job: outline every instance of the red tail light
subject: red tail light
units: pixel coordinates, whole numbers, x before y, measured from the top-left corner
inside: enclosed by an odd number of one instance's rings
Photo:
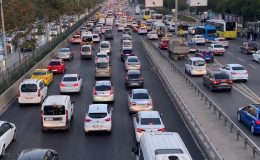
[[[141,76],[141,80],[144,80],[144,78],[145,77]]]
[[[158,131],[163,132],[165,132],[165,128],[162,128],[158,129]]]
[[[148,102],[147,105],[152,105],[152,102]]]
[[[62,84],[61,82],[60,87],[65,87],[66,86],[63,82]]]
[[[111,88],[110,93],[111,96],[113,93],[113,88]]]
[[[96,95],[97,95],[97,93],[95,87],[93,89],[93,94]]]
[[[41,95],[40,90],[38,90],[38,97],[42,96]]]
[[[222,50],[222,52],[225,52],[225,50]]]
[[[76,83],[71,86],[75,87],[79,86],[79,83]]]
[[[228,85],[229,84],[232,84],[234,82],[231,80],[227,80]]]
[[[131,105],[136,105],[136,102],[131,102]]]
[[[86,117],[85,122],[89,122],[93,120],[87,118]]]
[[[128,80],[128,76],[125,76],[125,80]]]
[[[214,50],[214,52],[219,52],[216,50]]]
[[[257,125],[260,125],[260,120],[258,120],[254,123]]]
[[[66,119],[68,122],[68,110],[66,110]]]
[[[112,118],[106,118],[105,121],[107,121],[107,122],[112,120],[110,119]]]
[[[218,81],[212,81],[212,84],[220,84],[220,82]]]
[[[137,128],[137,132],[141,133],[146,130],[139,128]]]

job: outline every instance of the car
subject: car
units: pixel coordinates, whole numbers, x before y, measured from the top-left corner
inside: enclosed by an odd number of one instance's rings
[[[156,31],[149,31],[147,34],[147,38],[150,40],[157,40],[158,39],[158,35]]]
[[[120,23],[120,19],[116,19],[115,24],[115,26],[118,26]]]
[[[145,27],[140,27],[138,30],[138,34],[141,35],[143,34],[147,34],[147,28]]]
[[[167,28],[169,32],[175,32],[175,24],[176,23],[173,22],[169,23],[169,24]]]
[[[237,120],[242,123],[247,127],[250,128],[251,133],[254,134],[260,133],[260,104],[249,104],[249,105],[239,108],[237,112]]]
[[[92,49],[93,50],[95,49],[91,47],[93,46],[90,44],[85,44],[81,46],[80,55],[81,55],[81,59],[86,58],[92,59],[93,53]]]
[[[153,110],[153,102],[151,97],[147,89],[132,89],[128,94],[128,102],[129,114],[131,114],[135,113],[139,111],[148,111]]]
[[[0,121],[0,134],[1,132],[0,137],[0,157],[3,158],[5,156],[6,150],[13,140],[14,141],[16,138],[16,126],[12,123],[4,121]]]
[[[213,44],[215,43],[211,44],[208,48],[214,55],[220,55],[224,56],[225,50],[224,46],[220,44]]]
[[[206,41],[204,37],[201,35],[194,35],[191,39],[191,41],[197,44],[204,44],[205,46]]]
[[[61,83],[60,84],[60,93],[72,93],[77,92],[75,93],[80,93],[82,86],[82,79],[80,75],[78,74],[65,74],[62,79]]]
[[[59,51],[58,56],[57,54],[57,58],[67,60],[72,60],[73,58],[73,54],[71,50],[69,49],[71,48],[61,48]]]
[[[132,28],[138,26],[137,22],[133,21],[131,24],[131,26]]]
[[[65,63],[62,59],[52,59],[49,64],[47,68],[54,73],[65,73],[65,72],[67,68],[66,64]]]
[[[168,48],[169,39],[165,40],[167,39],[163,40],[163,38],[158,44],[158,48],[162,49],[163,50],[167,50]]]
[[[96,81],[96,82],[93,88],[93,92],[92,96],[93,98],[93,102],[114,102],[114,88],[111,81],[107,80],[104,80],[100,81]]]
[[[123,31],[124,29],[124,25],[120,23],[119,24],[117,30],[119,32]]]
[[[207,74],[203,76],[203,85],[207,87],[212,91],[219,90],[224,90],[231,91],[232,89],[232,85],[233,81],[229,78],[229,75],[224,72],[218,71],[212,71],[211,73],[207,73]]]
[[[132,41],[128,40],[123,40],[122,45],[122,50],[129,49],[127,50],[131,50],[133,46],[132,43]]]
[[[111,132],[112,128],[112,112],[113,108],[109,107],[108,104],[90,104],[86,113],[84,123],[84,127],[85,133],[89,133],[91,131],[104,131]]]
[[[126,60],[125,61],[125,70],[134,70],[132,69],[136,70],[140,70],[141,68],[141,64],[139,58],[136,56],[127,56]]]
[[[121,61],[124,62],[128,55],[129,56],[134,56],[135,54],[132,48],[125,48],[127,49],[122,49],[121,54]]]
[[[132,31],[134,32],[138,32],[138,31],[140,27],[139,25],[132,27]]]
[[[89,31],[88,30],[88,28],[83,26],[84,27],[81,27],[79,31],[80,33],[85,32]]]
[[[225,39],[227,38],[222,37],[218,37],[217,39],[216,37],[212,43],[215,44],[221,44],[221,45],[225,47],[223,48],[228,48],[229,46],[229,42]]]
[[[44,83],[44,85],[48,86],[52,83],[53,79],[53,74],[50,70],[46,69],[35,69],[32,73],[31,79],[42,79]]]
[[[100,42],[99,51],[102,52],[111,53],[112,47],[111,49],[111,45],[109,41],[102,41]]]
[[[58,29],[53,27],[52,27],[49,33],[50,36],[58,36]]]
[[[252,60],[257,62],[260,63],[260,50],[256,51],[256,52],[252,54]]]
[[[113,34],[113,30],[109,29],[107,29],[106,31],[105,29],[104,38],[107,39],[113,39],[114,38]]]
[[[255,53],[258,49],[257,44],[254,42],[243,42],[241,46],[240,47],[240,52],[246,54],[251,54]]]
[[[132,41],[132,36],[127,34],[122,34],[121,40],[121,44],[124,40],[127,40]]]
[[[202,58],[207,62],[213,63],[214,61],[214,55],[210,50],[204,49],[203,50],[199,50],[195,55],[195,57],[199,57]]]
[[[100,42],[100,38],[99,34],[93,34],[93,42],[95,43],[99,43]]]
[[[109,63],[110,58],[109,57],[107,53],[105,52],[99,52],[96,54],[95,63],[98,63],[96,62],[103,60],[101,61],[105,61]]]
[[[138,111],[137,114],[135,114],[133,118],[134,128],[136,139],[137,142],[140,142],[140,139],[143,133],[146,132],[157,132],[155,133],[161,132],[165,132],[165,127],[160,115],[161,114],[157,111]]]
[[[247,82],[248,78],[248,71],[240,64],[227,64],[220,68],[220,71],[222,71],[228,74],[230,79],[234,81],[242,81]]]
[[[98,34],[100,37],[101,33],[101,30],[97,28],[95,28],[92,30],[92,34]]]
[[[17,160],[37,160],[35,159],[40,160],[59,160],[59,157],[57,151],[50,149],[34,148],[32,149],[26,149],[22,151],[19,155],[19,156]]]
[[[189,53],[197,53],[199,50],[197,44],[193,42],[185,42],[185,45],[189,46]]]
[[[207,72],[206,67],[206,63],[204,59],[199,57],[192,57],[188,58],[185,64],[185,72],[193,76],[194,75],[205,75]]]
[[[137,87],[143,87],[144,85],[144,78],[140,70],[129,70],[126,72],[125,79],[125,84],[126,88],[132,87],[136,88]]]
[[[73,36],[69,41],[70,43],[75,44],[81,44],[82,43],[82,39],[81,39],[80,35],[77,34],[73,35]]]
[[[20,105],[25,104],[35,104],[42,103],[45,98],[47,97],[48,91],[48,87],[44,85],[44,83],[42,79],[27,79],[23,80],[19,87],[18,100],[18,102]]]
[[[104,59],[98,59],[98,60],[95,65],[95,77],[98,78],[110,78],[111,76],[111,72],[110,65],[108,61]]]
[[[131,29],[127,27],[124,27],[123,32],[122,34],[126,34],[131,35]]]

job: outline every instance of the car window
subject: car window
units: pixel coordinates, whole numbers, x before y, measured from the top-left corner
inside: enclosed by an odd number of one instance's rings
[[[149,95],[146,93],[134,93],[133,95],[133,99],[149,99]]]
[[[8,130],[14,127],[11,126],[13,125],[11,125],[8,123],[4,123],[3,126],[4,126],[6,130]]]
[[[90,47],[82,47],[82,52],[90,52],[90,50],[91,52]]]
[[[138,62],[138,59],[136,58],[128,58],[128,60],[126,61],[131,62]]]
[[[122,52],[125,54],[132,54],[132,50],[123,50]]]
[[[97,68],[108,68],[108,63],[104,62],[100,62],[96,64],[97,66]]]
[[[48,106],[44,106],[44,115],[65,115],[65,106],[61,105],[52,105]]]
[[[134,78],[140,78],[141,76],[141,74],[135,73],[131,73],[133,74],[128,74],[128,78],[131,78],[129,79]]]
[[[223,46],[221,45],[213,45],[215,49],[216,48],[223,48]]]
[[[41,81],[39,84],[40,89],[43,89],[44,87],[44,83]]]
[[[238,67],[232,67],[232,70],[236,70],[237,71],[241,70],[245,70],[244,67],[236,66]]]
[[[96,91],[106,91],[111,89],[111,86],[107,85],[100,85],[95,87]]]
[[[107,58],[107,55],[103,54],[100,54],[96,56],[99,58]]]
[[[160,119],[158,118],[141,118],[141,125],[160,125],[161,123]]]
[[[107,113],[88,113],[88,116],[91,118],[105,118],[107,115]]]
[[[100,47],[103,48],[109,48],[109,44],[105,43],[101,43]]]
[[[214,78],[217,79],[229,79],[229,76],[227,74],[221,73],[216,73],[218,74],[214,74]]]
[[[83,36],[82,39],[82,41],[87,42],[91,42],[92,40],[92,36]]]
[[[62,63],[59,61],[52,61],[48,64],[51,65],[60,65]]]
[[[70,51],[69,48],[63,48],[59,50],[61,51],[59,52],[69,52]]]
[[[34,70],[33,75],[39,76],[37,75],[46,75],[46,71],[35,71]]]
[[[37,85],[35,84],[22,84],[21,87],[21,91],[24,92],[37,92]]]
[[[205,65],[205,61],[203,60],[195,60],[197,61],[193,61],[193,65],[196,66],[204,66]]]
[[[257,114],[255,113],[257,113],[255,108],[254,107],[250,107],[248,110],[248,113],[255,117],[256,117]]]
[[[0,137],[6,132],[6,128],[2,125],[1,124],[0,131]]]
[[[65,82],[72,82],[77,81],[77,77],[64,77],[62,81]]]

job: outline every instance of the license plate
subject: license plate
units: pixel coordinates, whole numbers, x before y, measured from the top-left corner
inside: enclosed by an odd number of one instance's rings
[[[32,99],[34,97],[27,97],[24,99]]]
[[[219,85],[229,85],[226,83],[222,83]]]
[[[72,87],[72,85],[70,84],[65,85],[68,87]]]
[[[93,128],[102,128],[102,126],[100,125],[94,125]]]
[[[44,120],[48,121],[52,121],[54,119],[52,118],[44,118]]]

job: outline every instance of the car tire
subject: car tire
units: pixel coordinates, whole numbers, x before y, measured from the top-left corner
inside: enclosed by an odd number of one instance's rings
[[[0,156],[2,159],[5,155],[5,145],[3,145],[2,150]]]
[[[250,131],[254,136],[255,132],[255,129],[253,124],[251,124],[250,127]]]
[[[237,114],[237,119],[240,123],[241,121],[242,123],[240,113],[238,111]]]

